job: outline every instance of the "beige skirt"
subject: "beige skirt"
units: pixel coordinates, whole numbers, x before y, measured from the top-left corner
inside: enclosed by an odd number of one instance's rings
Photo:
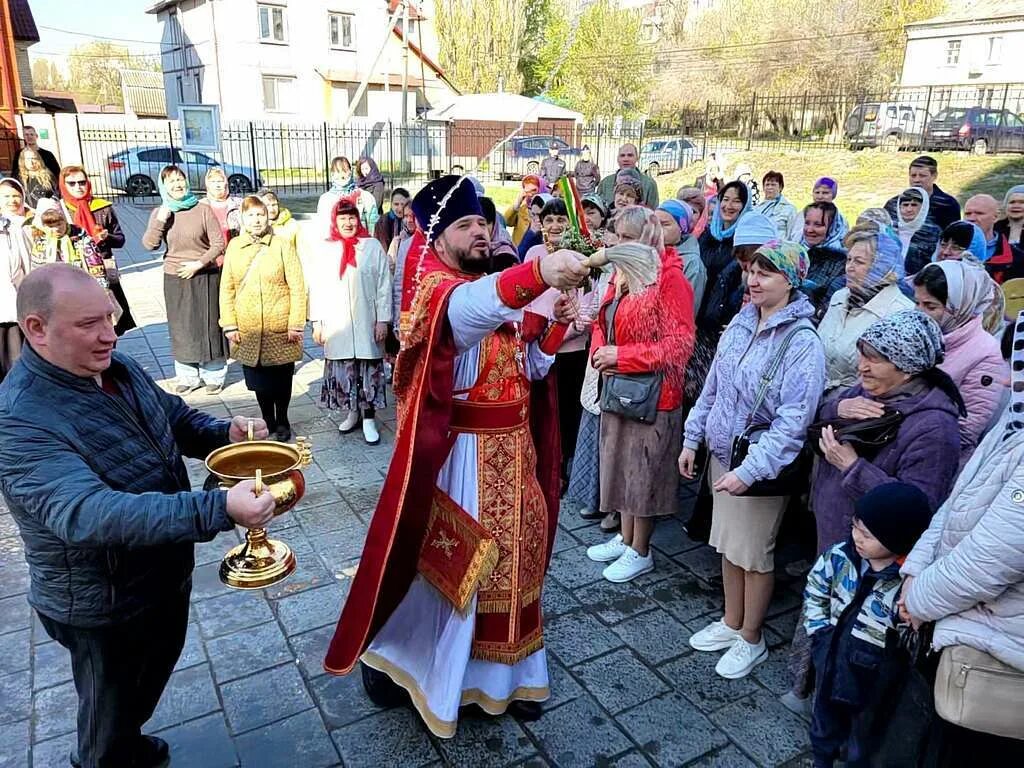
[[[709,543],[722,555],[733,564],[747,571],[769,573],[774,572],[774,552],[776,540],[789,497],[771,497],[737,496],[713,491],[712,524]],[[709,470],[711,486],[729,471],[712,455]]]
[[[678,510],[678,459],[682,430],[681,407],[670,411],[658,411],[655,423],[643,424],[612,413],[602,413],[600,420],[600,509],[607,513],[613,512],[639,517],[652,517],[672,515]]]

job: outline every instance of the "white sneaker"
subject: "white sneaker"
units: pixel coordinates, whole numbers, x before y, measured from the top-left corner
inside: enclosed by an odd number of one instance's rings
[[[692,635],[689,641],[689,645],[696,650],[709,652],[731,648],[734,643],[741,637],[740,631],[730,627],[722,620],[713,622],[703,629]]]
[[[640,555],[630,547],[627,547],[624,553],[615,561],[605,568],[602,574],[606,580],[615,583],[625,583],[639,576],[654,570],[654,563],[653,556],[651,552],[645,557]]]
[[[380,441],[380,437],[375,420],[372,417],[367,419],[363,419],[362,426],[365,442],[370,445],[377,445]]]
[[[729,679],[738,679],[746,676],[759,664],[768,659],[768,651],[763,635],[757,644],[751,644],[740,637],[717,663],[715,671],[719,676]]]
[[[358,411],[349,411],[349,412],[344,421],[339,426],[339,432],[346,434],[352,432],[357,426],[359,422],[360,414]]]
[[[623,541],[621,534],[616,534],[614,538],[602,544],[594,545],[588,548],[586,553],[588,558],[596,562],[611,562],[616,560],[625,552],[627,548]]]

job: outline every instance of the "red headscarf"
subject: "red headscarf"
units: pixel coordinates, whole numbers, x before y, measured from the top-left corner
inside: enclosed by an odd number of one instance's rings
[[[359,212],[352,199],[344,195],[335,205],[332,210],[328,239],[332,241],[340,241],[342,245],[342,257],[339,270],[339,278],[343,277],[346,268],[350,265],[356,268],[356,244],[360,238],[369,238],[370,234],[363,223]],[[337,227],[337,219],[339,214],[348,214],[356,216],[359,225],[354,237],[343,237]]]
[[[85,196],[81,198],[76,198],[69,192],[63,173],[59,179],[59,192],[64,202],[73,213],[72,224],[86,231],[90,237],[95,238],[97,232],[102,229],[95,220],[91,206],[93,199],[91,182],[86,175]]]

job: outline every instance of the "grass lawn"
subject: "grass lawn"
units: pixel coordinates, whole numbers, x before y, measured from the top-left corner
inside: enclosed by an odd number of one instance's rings
[[[750,163],[758,180],[769,170],[779,170],[785,177],[785,197],[799,207],[810,202],[813,182],[823,176],[832,176],[840,186],[836,204],[851,223],[865,208],[882,206],[888,199],[906,188],[908,163],[920,153],[892,153],[875,150],[853,152],[846,150],[805,150],[766,152],[735,152],[727,155],[727,174],[741,162]],[[1024,155],[975,156],[965,152],[930,153],[939,163],[938,185],[962,203],[971,195],[984,192],[993,195],[1001,202],[1006,191],[1012,185],[1024,182]],[[673,197],[680,186],[691,185],[704,168],[702,162],[685,170],[660,176],[657,180],[661,198]]]

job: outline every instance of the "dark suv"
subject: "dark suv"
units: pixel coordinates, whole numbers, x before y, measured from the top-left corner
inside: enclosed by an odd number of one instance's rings
[[[942,110],[928,125],[925,135],[925,142],[930,148],[970,150],[976,154],[985,154],[990,151],[1015,152],[1024,152],[1024,119],[1007,110],[991,109],[977,106],[968,108],[950,107]]]

